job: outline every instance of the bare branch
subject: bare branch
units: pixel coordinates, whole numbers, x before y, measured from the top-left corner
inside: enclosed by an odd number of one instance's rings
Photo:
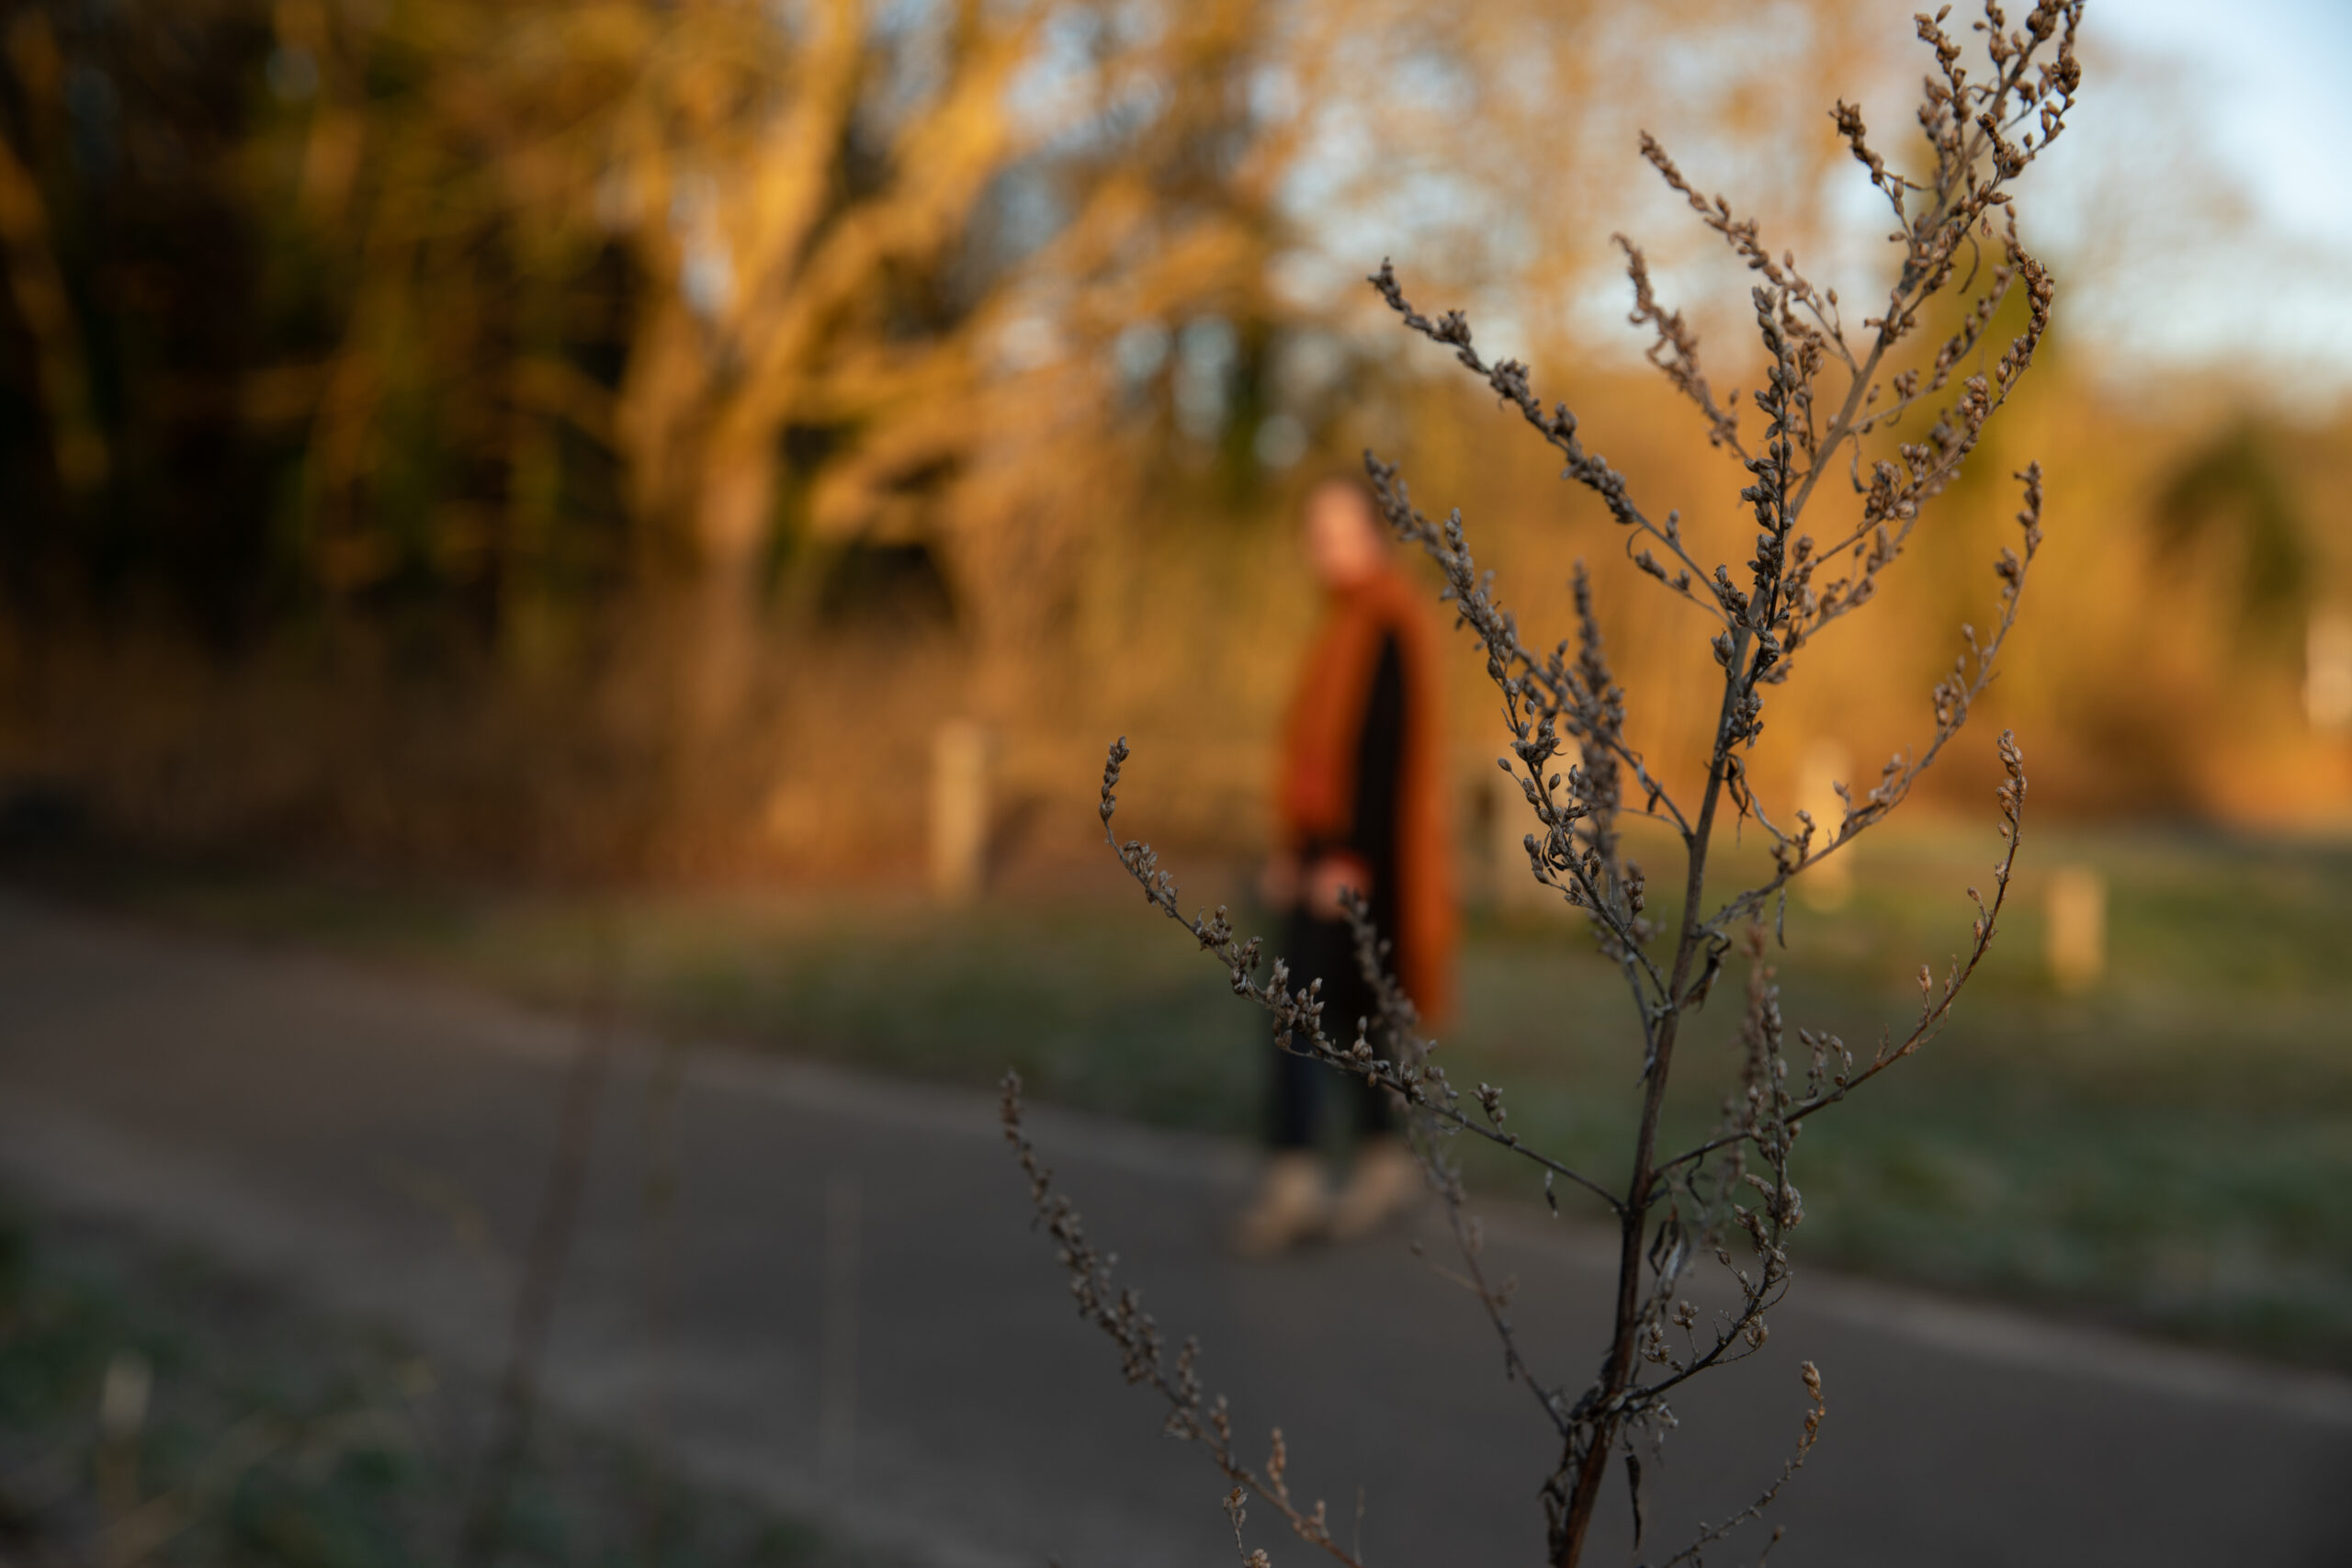
[[[2003,857],[1994,865],[1995,893],[1988,903],[1973,886],[1966,893],[1977,910],[1966,956],[1955,960],[1939,990],[1925,964],[1921,968],[1922,1014],[1900,1043],[1886,1039],[1860,1072],[1854,1071],[1851,1055],[1834,1035],[1815,1042],[1814,1080],[1805,1098],[1790,1110],[1788,1120],[1794,1123],[1843,1099],[1854,1089],[1922,1047],[1941,1032],[1962,990],[1987,953],[2005,902],[2021,840],[2023,805],[2027,788],[2021,753],[2011,733],[2005,730],[1998,745],[2006,780],[1996,792],[2002,815]],[[1716,1137],[1659,1165],[1660,1173],[1745,1139],[1744,1132]],[[1828,1066],[1829,1053],[1838,1053],[1839,1066]]]
[[[1664,373],[1676,389],[1698,406],[1708,421],[1710,444],[1746,457],[1738,439],[1736,412],[1720,408],[1699,366],[1697,335],[1679,312],[1667,312],[1657,303],[1644,253],[1622,233],[1611,236],[1626,256],[1628,276],[1634,291],[1634,305],[1627,320],[1635,326],[1651,325],[1657,336],[1645,357]]]
[[[1211,916],[1182,914],[1174,876],[1159,869],[1157,852],[1141,840],[1118,841],[1110,829],[1120,771],[1129,752],[1124,738],[1113,744],[1106,762],[1099,808],[1108,842],[1154,907],[1191,932],[1198,943],[1225,965],[1234,993],[1261,1007],[1273,1018],[1277,1048],[1310,1057],[1391,1092],[1451,1126],[1476,1134],[1588,1190],[1613,1210],[1622,1210],[1621,1200],[1599,1182],[1524,1144],[1517,1135],[1476,1124],[1457,1108],[1459,1097],[1442,1066],[1381,1057],[1363,1036],[1343,1049],[1322,1029],[1319,979],[1294,991],[1287,964],[1277,958],[1265,983],[1254,978],[1263,953],[1261,938],[1239,939],[1223,906]]]
[[[1098,1250],[1087,1237],[1081,1215],[1068,1198],[1053,1190],[1053,1172],[1043,1165],[1023,1129],[1021,1078],[1009,1070],[1001,1083],[1001,1116],[1006,1136],[1028,1181],[1036,1218],[1056,1244],[1057,1259],[1069,1275],[1070,1290],[1080,1314],[1103,1331],[1119,1347],[1125,1381],[1149,1387],[1170,1406],[1163,1430],[1179,1440],[1198,1441],[1224,1477],[1280,1512],[1295,1535],[1349,1568],[1363,1568],[1358,1559],[1332,1538],[1324,1504],[1304,1512],[1291,1503],[1283,1472],[1287,1458],[1277,1429],[1273,1440],[1273,1457],[1262,1474],[1238,1457],[1227,1404],[1222,1394],[1206,1404],[1197,1371],[1198,1342],[1188,1337],[1170,1364],[1160,1328],[1135,1289],[1114,1287],[1112,1257]],[[1239,1545],[1240,1509],[1237,1498],[1227,1499]]]
[[[1498,396],[1512,405],[1567,461],[1564,474],[1598,494],[1619,524],[1657,540],[1682,563],[1686,574],[1702,571],[1682,545],[1677,516],[1670,514],[1663,525],[1652,522],[1631,499],[1623,476],[1600,457],[1585,449],[1578,436],[1578,420],[1564,402],[1547,412],[1531,389],[1528,366],[1512,359],[1488,366],[1474,348],[1471,325],[1464,312],[1454,310],[1433,321],[1414,310],[1402,293],[1391,263],[1385,258],[1380,269],[1368,279],[1388,305],[1402,317],[1407,326],[1437,343],[1453,348],[1457,360],[1486,380]],[[1668,580],[1660,575],[1670,590],[1705,608],[1706,602],[1690,592],[1689,577]]]
[[[1878,783],[1858,805],[1842,784],[1838,787],[1844,805],[1841,819],[1816,852],[1811,845],[1817,826],[1809,820],[1794,836],[1773,828],[1759,811],[1755,814],[1775,839],[1776,873],[1770,879],[1733,897],[1705,923],[1707,931],[1719,932],[1754,915],[1793,879],[1887,818],[1966,723],[1973,703],[1996,676],[1997,656],[2016,621],[2028,571],[2041,545],[2042,483],[2040,464],[2032,463],[2018,476],[2023,486],[2019,549],[2004,547],[1994,569],[2002,584],[1995,628],[1991,639],[1979,643],[1972,626],[1962,627],[1967,651],[1932,694],[1935,728],[1927,745],[1907,760],[1897,756],[1887,763]],[[1744,779],[1736,783],[1736,790],[1747,805]],[[2003,754],[2013,748],[2005,734]]]
[[[1801,1373],[1810,1402],[1797,1448],[1778,1476],[1748,1506],[1723,1524],[1712,1528],[1702,1525],[1701,1537],[1659,1567],[1677,1568],[1685,1562],[1700,1568],[1704,1550],[1725,1538],[1741,1524],[1761,1517],[1791,1478],[1803,1467],[1814,1446],[1826,1408],[1819,1374],[1812,1361],[1801,1362]],[[1775,1530],[1765,1555],[1782,1539],[1785,1528]]]

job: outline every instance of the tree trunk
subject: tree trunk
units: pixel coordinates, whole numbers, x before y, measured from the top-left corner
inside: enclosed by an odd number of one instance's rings
[[[699,481],[662,513],[673,530],[667,548],[652,551],[637,589],[638,604],[615,691],[614,739],[638,778],[634,857],[654,871],[703,870],[738,845],[740,832],[756,807],[763,782],[761,753],[751,732],[760,651],[759,568],[773,513],[777,473],[775,454],[763,444],[731,451],[708,448],[689,467]]]
[[[699,744],[720,739],[741,720],[753,684],[758,642],[758,568],[775,510],[776,455],[763,442],[732,451],[709,452],[695,497],[695,558],[685,601],[690,613],[674,650],[675,699],[684,728]]]

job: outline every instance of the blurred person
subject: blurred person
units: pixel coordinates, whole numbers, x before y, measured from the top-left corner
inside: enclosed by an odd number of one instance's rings
[[[1275,800],[1278,839],[1261,889],[1270,908],[1288,919],[1283,953],[1296,987],[1320,978],[1324,1032],[1343,1045],[1354,1040],[1358,1019],[1376,1019],[1373,991],[1361,971],[1340,895],[1350,888],[1366,898],[1376,931],[1393,945],[1388,963],[1426,1024],[1441,1021],[1448,1003],[1455,921],[1439,762],[1442,737],[1434,636],[1421,592],[1398,570],[1373,497],[1360,481],[1334,477],[1312,490],[1304,507],[1305,546],[1326,596],[1320,625],[1306,657],[1285,719]],[[1318,1235],[1344,1239],[1370,1233],[1409,1203],[1419,1176],[1386,1092],[1277,1046],[1272,1066],[1272,1156],[1234,1238],[1243,1255],[1268,1257]],[[1335,1194],[1318,1150],[1326,1097],[1344,1097],[1359,1136],[1351,1170]]]

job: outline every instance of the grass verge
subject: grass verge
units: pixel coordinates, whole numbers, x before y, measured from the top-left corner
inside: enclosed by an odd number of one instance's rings
[[[0,1562],[232,1564],[266,1568],[436,1568],[453,1562],[492,1393],[383,1333],[309,1312],[275,1289],[117,1228],[30,1212],[0,1201]],[[689,1485],[636,1447],[544,1414],[507,1509],[500,1562],[553,1568],[624,1563],[667,1568],[826,1568],[846,1560],[814,1531],[739,1497]]]

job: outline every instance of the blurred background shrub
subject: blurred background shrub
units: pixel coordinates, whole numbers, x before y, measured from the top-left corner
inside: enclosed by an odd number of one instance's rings
[[[1738,484],[1636,357],[1609,232],[1644,238],[1668,298],[1725,298],[1721,268],[1641,180],[1635,129],[1657,130],[1699,181],[1758,193],[1770,240],[1835,266],[1877,236],[1821,104],[1866,83],[1865,105],[1902,100],[1904,0],[1677,1],[1645,8],[1496,0],[1435,13],[1395,0],[198,0],[164,8],[39,0],[12,8],[0,46],[0,769],[26,821],[51,808],[135,837],[495,874],[901,875],[918,868],[933,734],[949,719],[986,727],[996,852],[1043,863],[1086,853],[1100,741],[1124,729],[1152,749],[1134,805],[1162,838],[1240,852],[1255,846],[1273,714],[1312,606],[1289,522],[1304,487],[1375,440],[1476,524],[1535,630],[1562,623],[1569,560],[1626,571],[1605,516],[1491,426],[1503,415],[1383,331],[1360,276],[1390,253],[1420,298],[1466,303],[1586,413],[1588,437],[1650,495],[1725,498]],[[2069,614],[2027,617],[1985,722],[2028,738],[2039,801],[2078,817],[2191,816],[2277,825],[2343,818],[2352,781],[2352,544],[2340,523],[2352,449],[2342,259],[2262,204],[2171,60],[2091,21],[2100,89],[2031,217],[2062,289],[2047,364],[1895,583],[1898,656],[1825,671],[1765,740],[1758,773],[1803,790],[1833,734],[1860,773],[1908,735],[1984,582],[2014,453],[2051,470],[2045,592]],[[1677,645],[1651,596],[1623,593],[1611,634],[1666,773],[1687,770],[1702,649]],[[1455,671],[1461,779],[1492,780],[1478,670],[1466,649]],[[1973,803],[1990,784],[1990,757],[1956,756],[1930,787]],[[1739,521],[1718,506],[1685,526],[1727,555]]]

